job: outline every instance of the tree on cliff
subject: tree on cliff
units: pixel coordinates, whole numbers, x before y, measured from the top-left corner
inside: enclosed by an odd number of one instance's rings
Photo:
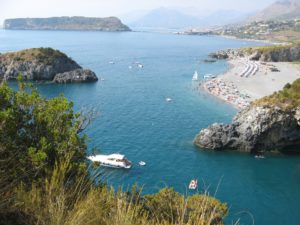
[[[48,178],[57,163],[69,157],[70,159],[70,168],[67,175],[69,184],[73,178],[79,174],[86,174],[85,164],[84,160],[86,150],[85,137],[77,135],[82,123],[80,115],[74,113],[72,107],[74,105],[62,96],[47,100],[41,96],[35,89],[26,87],[25,83],[20,83],[18,92],[13,91],[6,83],[0,84],[0,194],[1,198],[0,210],[6,209],[10,205],[14,195],[14,189],[20,185],[30,187],[33,182],[42,183],[47,176]]]
[[[86,165],[85,161],[86,143],[86,137],[79,135],[89,122],[87,118],[73,112],[72,103],[62,96],[51,99],[45,99],[33,88],[19,81],[19,91],[14,91],[6,83],[0,84],[0,224],[29,225],[95,225],[102,224],[107,225],[162,224],[166,225],[177,224],[183,224],[216,225],[223,224],[223,219],[227,213],[227,206],[214,198],[204,195],[196,195],[188,199],[171,189],[164,189],[155,195],[141,196],[139,192],[134,189],[129,193],[121,191],[116,192],[111,188],[101,185],[95,185]]]

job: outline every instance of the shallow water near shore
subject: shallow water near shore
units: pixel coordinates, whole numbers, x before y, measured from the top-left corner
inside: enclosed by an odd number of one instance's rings
[[[274,155],[262,160],[254,159],[252,155],[230,152],[212,152],[202,151],[194,147],[192,142],[194,137],[201,129],[215,122],[229,123],[237,111],[231,106],[196,89],[198,85],[192,84],[191,79],[195,69],[202,76],[207,73],[220,74],[229,68],[225,61],[208,64],[202,63],[209,53],[221,49],[260,44],[236,40],[225,39],[218,37],[194,36],[181,36],[177,35],[133,32],[127,33],[74,32],[52,31],[6,31],[0,30],[0,52],[12,51],[35,47],[52,47],[63,51],[84,67],[91,69],[104,80],[93,84],[56,85],[50,84],[37,85],[42,94],[50,98],[62,93],[75,104],[75,109],[79,110],[83,107],[93,107],[99,111],[100,115],[85,132],[90,137],[89,152],[95,146],[103,153],[117,152],[125,154],[134,164],[132,170],[107,170],[103,180],[116,187],[120,185],[125,188],[136,183],[143,186],[144,193],[153,193],[166,186],[172,187],[184,194],[194,194],[186,189],[192,178],[199,178],[199,191],[208,187],[213,196],[219,184],[216,197],[229,204],[230,210],[226,223],[230,224],[241,217],[241,224],[252,224],[251,213],[256,224],[281,224],[298,225],[300,220],[300,156],[290,156]],[[134,62],[138,61],[144,65],[144,69],[139,69]],[[141,159],[148,164],[144,167],[137,166]],[[169,104],[165,100],[168,96],[174,100]]]

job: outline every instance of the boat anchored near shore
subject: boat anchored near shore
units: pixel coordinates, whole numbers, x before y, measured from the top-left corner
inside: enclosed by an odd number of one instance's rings
[[[107,167],[116,168],[120,168],[129,169],[132,167],[132,163],[123,155],[119,154],[112,154],[108,155],[98,155],[88,156],[87,158],[93,162],[97,162],[101,164],[100,165]]]
[[[146,166],[146,162],[142,161],[140,161],[139,164],[141,166]]]
[[[195,71],[192,78],[192,81],[198,81],[198,73],[199,72]]]
[[[168,102],[172,102],[172,99],[168,97],[168,98],[165,99],[167,103]]]
[[[194,190],[197,189],[198,184],[198,180],[196,179],[194,179],[190,181],[189,188],[190,190]]]

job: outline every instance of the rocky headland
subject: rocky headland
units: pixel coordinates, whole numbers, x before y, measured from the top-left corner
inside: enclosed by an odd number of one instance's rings
[[[0,54],[0,80],[15,80],[21,74],[24,80],[43,81],[53,81],[57,83],[89,82],[93,82],[98,80],[96,74],[90,70],[84,69],[80,66],[73,60],[63,53],[57,50],[50,48],[35,48],[31,49],[28,49],[16,52],[11,52],[3,54]]]
[[[84,30],[99,31],[114,32],[131,31],[130,28],[122,23],[121,20],[115,17],[100,18],[84,17],[75,17],[61,17],[39,18],[28,18],[6,19],[3,24],[4,29],[19,30]]]
[[[287,84],[283,90],[275,93],[273,95],[265,97],[254,102],[248,107],[240,111],[230,124],[214,124],[205,129],[201,130],[194,140],[194,144],[202,149],[225,150],[235,150],[253,153],[261,152],[278,151],[286,153],[300,153],[300,78],[291,85]]]
[[[267,62],[288,62],[299,61],[300,57],[300,45],[284,45],[282,46],[275,46],[257,47],[247,48],[222,50],[215,53],[211,53],[209,57],[216,59],[234,59],[242,57],[247,57],[250,59],[248,60]]]

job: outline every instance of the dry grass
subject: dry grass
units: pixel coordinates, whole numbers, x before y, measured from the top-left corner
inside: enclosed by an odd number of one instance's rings
[[[285,85],[284,89],[269,96],[260,99],[254,102],[253,104],[259,106],[269,106],[273,107],[276,106],[281,108],[284,110],[288,110],[293,109],[299,106],[300,106],[300,79],[298,79],[291,84],[289,84]]]
[[[97,171],[86,167],[85,160],[85,139],[78,136],[77,123],[71,125],[74,117],[71,105],[65,99],[57,98],[47,101],[41,101],[36,92],[29,96],[22,90],[17,94],[18,98],[14,98],[13,91],[4,85],[1,89],[2,110],[0,114],[0,125],[3,140],[0,144],[0,224],[11,225],[147,225],[222,225],[228,209],[226,204],[220,202],[214,198],[207,195],[197,195],[186,197],[169,188],[165,188],[152,195],[142,196],[141,191],[134,187],[129,191],[115,191],[109,187],[101,185],[96,185],[95,179],[99,178]],[[57,143],[52,150],[58,154],[47,154],[52,160],[36,160],[35,154],[31,154],[32,146],[21,151],[25,143],[33,144],[30,138],[25,142],[21,139],[16,138],[16,130],[11,128],[15,127],[15,121],[19,121],[25,115],[24,110],[15,112],[9,109],[19,109],[20,105],[24,108],[27,104],[32,107],[32,100],[34,107],[37,101],[42,107],[35,119],[36,125],[44,124],[43,129],[32,129],[26,132],[31,136],[38,137],[40,132],[33,133],[33,131],[48,130],[55,133],[47,133],[42,136],[43,143],[47,141]],[[58,120],[59,115],[64,115],[62,119],[67,118],[66,120]],[[28,116],[25,121],[33,121],[32,117]],[[10,105],[13,99],[19,100],[14,104]],[[24,127],[21,122],[17,127]],[[36,112],[31,108],[28,112]],[[10,139],[6,136],[11,132]],[[5,123],[10,124],[4,127]]]
[[[65,183],[66,177],[64,176],[68,173],[70,162],[67,160],[57,164],[50,178],[46,180],[43,187],[33,184],[29,191],[21,185],[17,191],[17,203],[16,207],[22,210],[28,217],[26,224],[45,225],[138,225],[219,225],[223,224],[223,218],[227,212],[227,208],[226,204],[222,204],[215,199],[206,195],[197,195],[187,198],[172,190],[167,188],[156,194],[142,197],[141,192],[134,188],[130,194],[121,190],[115,192],[112,188],[104,187],[96,187],[91,183],[86,181],[85,177],[79,177],[74,185],[69,186]]]
[[[281,31],[273,32],[265,37],[267,39],[271,41],[281,42],[290,43],[294,43],[292,44],[299,43],[298,41],[300,40],[300,33],[299,31],[291,30],[285,30]]]
[[[16,61],[38,61],[42,63],[49,64],[49,65],[53,63],[56,59],[61,58],[69,58],[65,54],[57,50],[50,48],[34,48],[30,49],[27,49],[15,52],[8,53],[0,55],[3,57],[7,57],[11,58]]]
[[[252,54],[256,52],[259,52],[263,54],[269,53],[282,50],[284,49],[288,49],[292,47],[292,45],[273,45],[271,46],[254,47],[246,48],[241,49],[246,53],[249,54]]]

